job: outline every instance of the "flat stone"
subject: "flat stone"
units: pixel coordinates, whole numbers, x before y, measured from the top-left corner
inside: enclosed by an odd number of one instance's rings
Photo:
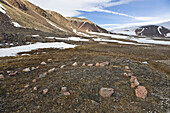
[[[4,77],[1,73],[0,75],[0,79],[4,79]]]
[[[103,98],[109,97],[114,93],[114,89],[110,88],[101,88],[99,92],[100,96],[105,97]]]
[[[36,81],[36,79],[33,79],[32,82],[35,83]]]
[[[67,87],[62,87],[61,90],[61,92],[66,92],[67,91]]]
[[[33,90],[36,91],[37,91],[37,87],[34,87]]]
[[[103,66],[107,66],[111,63],[107,62],[102,62],[104,63],[100,63],[100,66],[105,67]]]
[[[100,63],[96,63],[95,66],[100,66]]]
[[[49,89],[44,89],[43,92],[43,94],[47,94],[48,90]]]
[[[136,97],[145,99],[147,97],[147,93],[148,93],[145,87],[143,86],[139,86],[135,89]]]
[[[78,66],[78,64],[79,63],[75,62],[71,65],[74,66]]]
[[[93,65],[94,64],[89,64],[86,66],[92,67]]]
[[[53,69],[48,70],[48,73],[50,73],[54,72],[56,68],[51,68]]]
[[[23,68],[23,72],[30,72],[31,71],[29,67],[24,69]]]
[[[82,66],[86,66],[86,63],[83,63]]]
[[[66,67],[66,65],[62,65],[60,68],[62,69]]]
[[[70,93],[68,92],[64,92],[63,95],[68,96],[70,96]]]
[[[41,65],[46,65],[46,62],[41,62]]]

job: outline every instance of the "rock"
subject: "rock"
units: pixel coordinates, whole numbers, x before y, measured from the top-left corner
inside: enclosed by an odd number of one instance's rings
[[[143,86],[139,86],[135,89],[136,97],[145,99],[147,97],[147,93],[148,93],[145,87]]]
[[[108,97],[109,97],[114,93],[114,89],[110,88],[101,88],[99,92],[100,96],[105,97],[103,98]]]
[[[66,92],[67,91],[67,87],[62,87],[61,90],[61,92]]]
[[[28,88],[30,86],[29,83],[23,87]]]
[[[9,76],[14,76],[19,72],[17,71],[13,72],[15,73],[10,73]]]
[[[46,72],[42,74],[40,74],[39,78],[42,78],[46,76],[47,74],[47,72]]]
[[[32,67],[31,66],[31,70],[36,70],[38,68]]]
[[[33,90],[37,91],[37,87],[34,87]]]
[[[100,63],[100,66],[105,67],[103,66],[107,66],[111,63],[107,62],[102,62],[104,63]]]
[[[33,79],[32,82],[35,83],[36,81],[36,79]]]
[[[135,76],[131,76],[130,82],[133,83],[134,83],[135,79],[137,79]]]
[[[29,67],[24,69],[23,68],[23,72],[30,72],[31,71]]]
[[[52,62],[52,59],[49,59],[46,61],[51,62]]]
[[[46,62],[41,62],[41,65],[46,65]]]
[[[68,96],[70,96],[70,93],[68,92],[64,92],[63,95]]]
[[[7,74],[12,73],[14,72],[12,71],[7,71]]]
[[[0,75],[0,79],[4,79],[4,77],[1,73]]]
[[[48,90],[49,89],[44,89],[43,92],[43,94],[47,94]]]
[[[39,69],[39,66],[36,66],[36,69]]]
[[[51,68],[53,69],[48,70],[48,73],[50,73],[54,72],[56,68]]]
[[[89,64],[86,66],[92,67],[93,65],[94,64]]]
[[[100,63],[96,63],[95,66],[100,66]]]
[[[125,70],[130,70],[129,66],[125,66]]]
[[[127,77],[130,77],[134,74],[132,73],[124,73],[123,75]]]
[[[137,79],[135,79],[134,84],[136,86],[138,86],[140,84]]]
[[[62,65],[60,68],[62,69],[66,67],[66,65]]]
[[[78,66],[78,63],[76,62],[71,65],[73,66]]]
[[[131,83],[131,88],[135,88],[136,87],[134,83]]]
[[[91,100],[92,104],[97,105],[99,105],[99,103],[93,100]]]
[[[134,88],[140,84],[135,76],[131,76],[130,83],[131,81],[131,87]]]
[[[82,66],[86,66],[86,63],[83,63]]]

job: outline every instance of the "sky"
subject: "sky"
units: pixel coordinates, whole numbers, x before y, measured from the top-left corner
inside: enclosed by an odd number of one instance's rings
[[[168,21],[170,21],[170,0],[27,0],[29,1],[40,7],[44,9],[51,10],[55,11],[67,17],[77,17],[86,18],[102,27],[106,28],[107,29],[113,29],[126,27],[135,26],[139,26],[152,24],[156,24]]]

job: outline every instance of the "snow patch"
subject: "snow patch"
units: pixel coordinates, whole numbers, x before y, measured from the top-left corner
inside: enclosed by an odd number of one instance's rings
[[[5,14],[6,14],[6,10],[5,12],[6,8],[0,4],[0,12],[4,13]]]
[[[16,22],[12,22],[15,27],[21,27],[21,25]]]
[[[83,39],[79,37],[73,37],[63,38],[51,37],[47,37],[45,38],[52,39],[65,40],[70,41],[68,40],[73,41],[89,41],[89,39]]]
[[[157,30],[158,30],[159,34],[162,34],[160,30],[161,28],[162,30],[162,26],[159,26]]]
[[[32,37],[40,37],[40,35],[32,35]]]
[[[23,52],[27,52],[38,49],[47,48],[57,48],[61,49],[72,48],[76,47],[78,45],[73,45],[62,42],[56,42],[54,43],[38,43],[27,45],[20,46],[8,48],[4,48],[0,49],[0,57],[11,56],[15,56],[18,54],[16,53]]]
[[[166,37],[170,37],[170,33],[169,32],[166,36]]]
[[[146,61],[143,61],[145,62],[141,62],[144,64],[150,64]]]
[[[65,32],[66,31],[61,28],[52,23],[53,22],[47,21],[49,24],[55,27],[60,30]]]

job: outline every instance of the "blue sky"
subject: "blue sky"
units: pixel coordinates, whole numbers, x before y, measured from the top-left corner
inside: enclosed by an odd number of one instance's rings
[[[160,23],[166,21],[170,21],[170,0],[47,0],[28,0],[39,6],[45,9],[52,10],[53,10],[60,13],[65,16],[78,17],[84,17],[99,25],[108,29],[113,28],[117,28],[133,26],[140,25],[155,24]]]

